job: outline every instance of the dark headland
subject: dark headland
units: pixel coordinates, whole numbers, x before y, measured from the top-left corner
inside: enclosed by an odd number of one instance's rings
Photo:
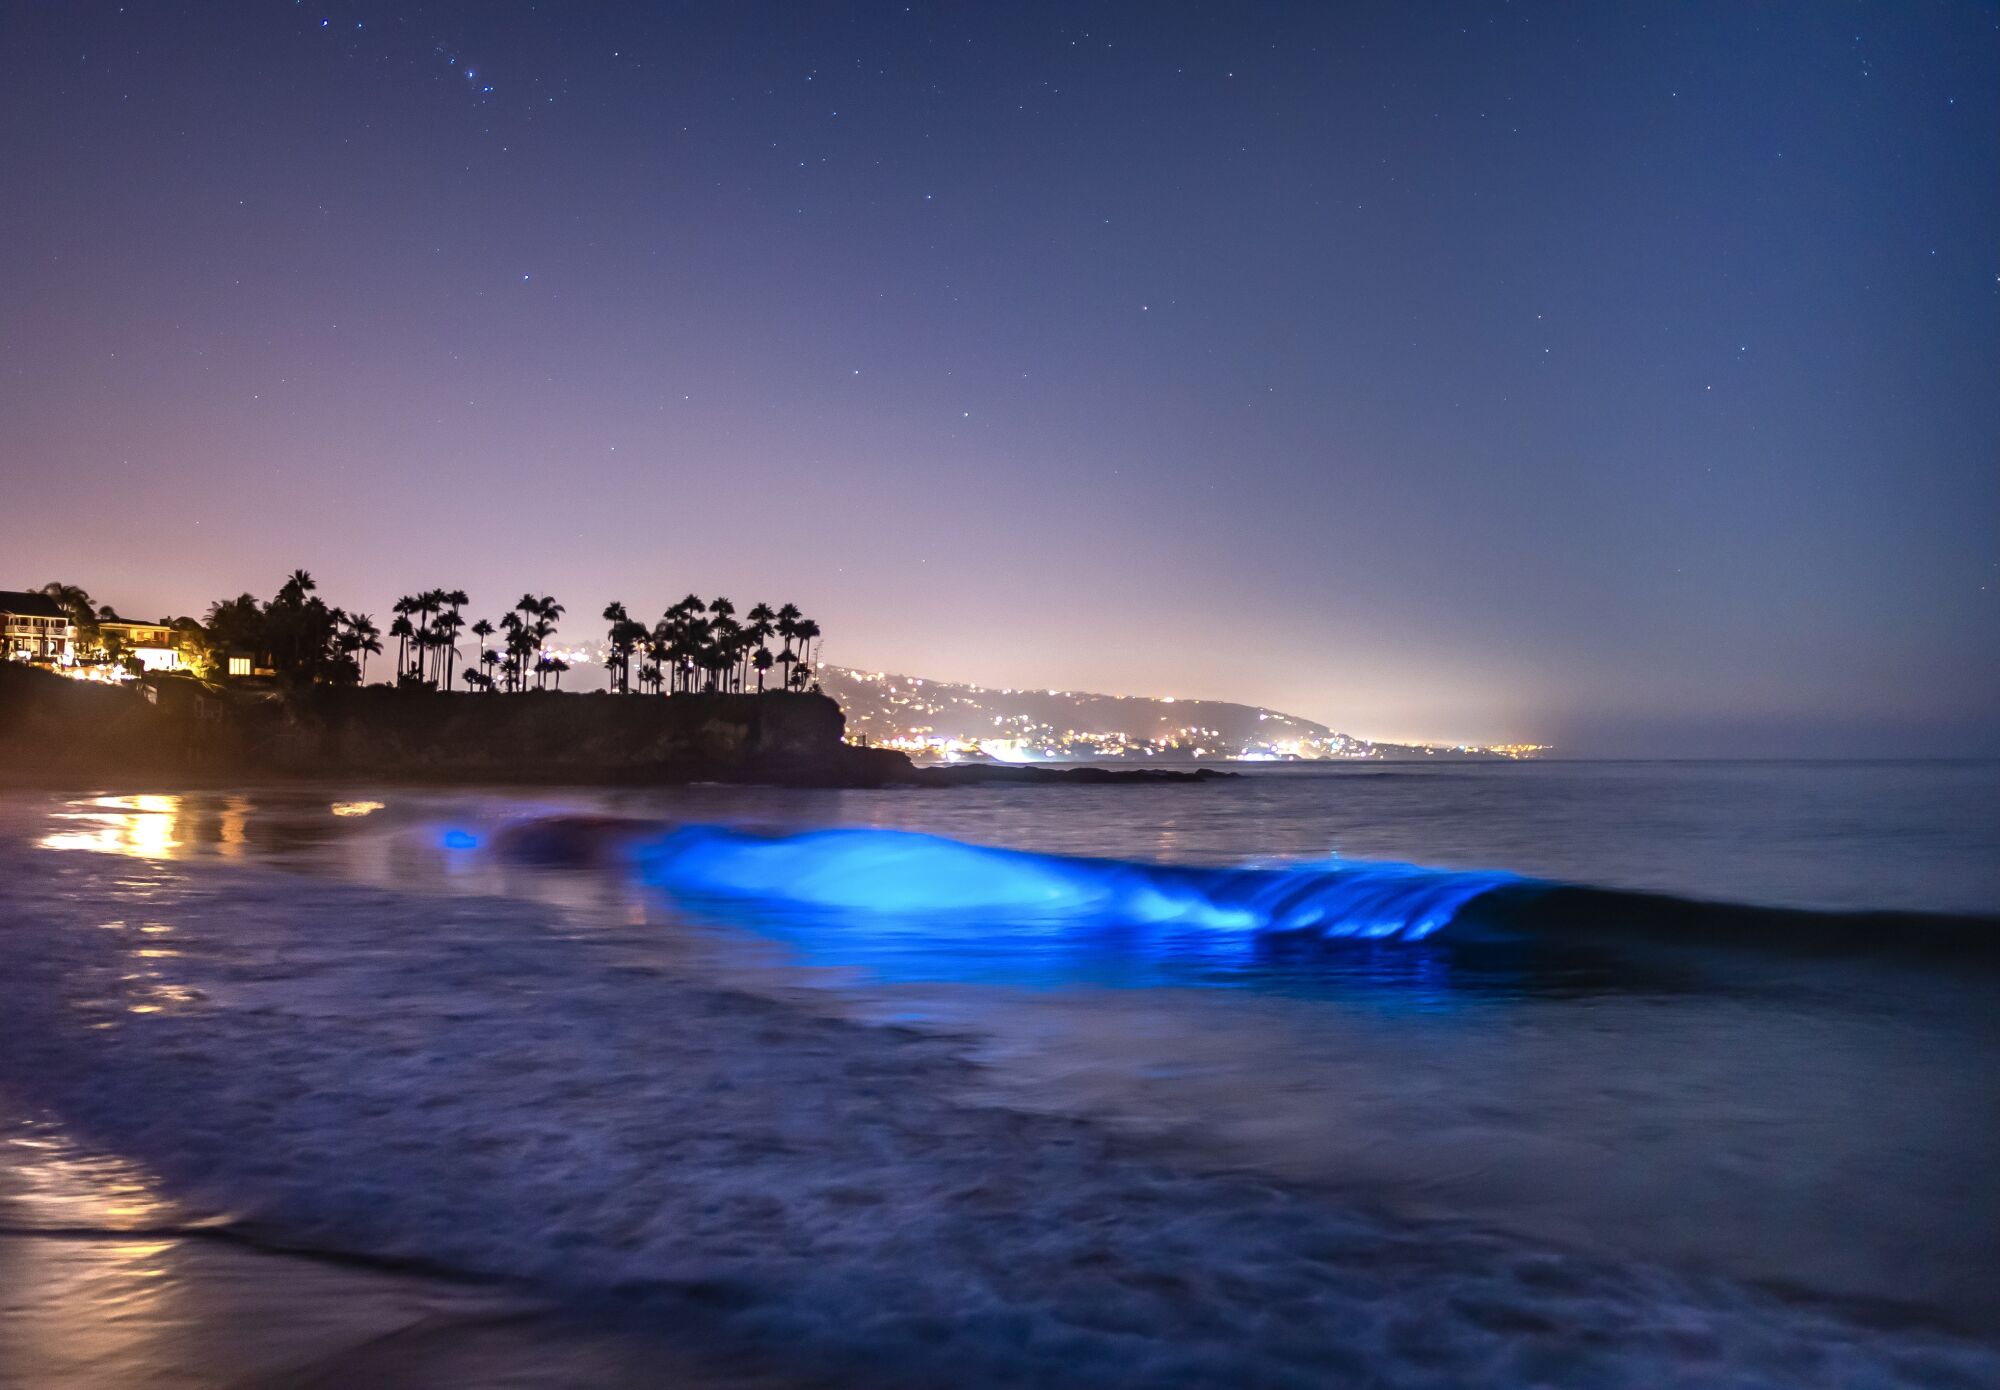
[[[76,681],[16,663],[0,666],[0,786],[64,786],[149,779],[198,784],[366,779],[439,785],[671,785],[710,781],[820,788],[939,787],[993,784],[1102,784],[1206,781],[1231,775],[1217,770],[1050,768],[997,765],[917,766],[900,751],[848,745],[842,708],[825,695],[796,692],[646,696],[546,692],[508,698],[420,689],[308,687],[292,691],[219,687],[184,678],[151,678],[130,688]]]

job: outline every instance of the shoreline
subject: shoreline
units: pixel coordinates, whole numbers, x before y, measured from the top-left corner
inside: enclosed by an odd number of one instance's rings
[[[18,769],[0,766],[0,792],[86,792],[117,788],[122,794],[150,789],[206,791],[309,788],[317,785],[365,783],[382,787],[432,790],[572,787],[612,789],[714,785],[799,790],[918,790],[989,786],[1154,786],[1239,780],[1243,774],[1210,768],[1189,769],[956,765],[949,767],[912,766],[902,775],[857,777],[818,767],[607,769],[484,772],[467,770],[378,772],[333,768],[276,772],[266,769],[226,771],[127,765],[115,768]]]
[[[168,1212],[136,1225],[126,1212],[133,1194],[105,1159],[75,1147],[6,1098],[0,1100],[0,1260],[13,1296],[0,1306],[1,1390],[90,1390],[106,1384],[144,1383],[193,1390],[329,1390],[363,1383],[393,1390],[496,1384],[557,1388],[587,1381],[606,1390],[640,1390],[666,1377],[693,1390],[775,1390],[803,1383],[757,1366],[748,1354],[704,1344],[694,1307],[667,1326],[568,1305],[531,1286],[347,1254],[267,1244],[228,1228],[189,1223]],[[138,1289],[114,1325],[107,1325],[94,1290]]]

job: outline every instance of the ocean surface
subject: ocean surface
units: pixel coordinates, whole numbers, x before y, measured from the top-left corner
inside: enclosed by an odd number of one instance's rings
[[[1237,780],[1186,785],[805,792],[741,788],[445,793],[374,787],[0,796],[0,1385],[511,1385],[2000,1386],[2000,763],[1448,763],[1254,767]]]

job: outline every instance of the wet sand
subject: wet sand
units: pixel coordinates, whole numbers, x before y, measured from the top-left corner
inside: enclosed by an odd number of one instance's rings
[[[0,1128],[0,1390],[91,1390],[139,1385],[154,1390],[340,1390],[361,1384],[388,1390],[434,1390],[438,1387],[700,1387],[704,1390],[771,1390],[832,1382],[783,1377],[742,1354],[691,1346],[688,1330],[649,1327],[643,1315],[568,1309],[502,1282],[460,1279],[251,1246],[224,1229],[187,1223],[131,1164],[85,1155],[50,1125],[9,1115]]]

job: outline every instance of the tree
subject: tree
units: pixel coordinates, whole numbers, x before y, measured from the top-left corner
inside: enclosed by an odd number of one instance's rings
[[[413,598],[413,612],[417,620],[414,647],[413,673],[419,682],[432,684],[431,663],[436,644],[431,633],[431,619],[441,607],[442,591],[433,589],[421,592]]]
[[[296,684],[309,684],[343,679],[352,661],[339,647],[342,614],[314,596],[315,584],[308,572],[295,569],[263,611],[263,647],[279,677]]]
[[[272,600],[261,607],[250,593],[213,603],[208,611],[207,644],[211,659],[242,655],[273,668],[281,679],[299,685],[328,682],[348,682],[358,678],[359,668],[353,657],[352,630],[342,609],[328,607],[315,593],[311,576],[301,569],[289,575]]]
[[[612,690],[623,693],[630,693],[630,663],[639,636],[646,630],[632,623],[623,603],[615,600],[603,608],[602,617],[610,625],[608,634],[609,648],[608,673]]]
[[[346,616],[340,642],[341,650],[350,657],[359,654],[357,680],[365,682],[367,655],[380,654],[383,650],[379,630],[370,614]]]
[[[441,598],[448,608],[438,621],[444,636],[444,668],[441,688],[449,691],[457,652],[455,644],[458,633],[464,624],[461,609],[470,600],[464,590],[456,589],[442,593]]]
[[[174,644],[183,662],[205,676],[216,675],[216,653],[208,632],[196,618],[183,616],[169,619],[168,623]]]
[[[409,616],[410,610],[403,607],[409,600],[398,600],[397,613],[388,630],[388,634],[398,640],[397,671],[399,681],[408,674],[407,655],[410,643],[414,640],[415,632]]]
[[[486,640],[494,634],[495,629],[492,623],[482,618],[476,621],[471,625],[470,630],[479,641],[479,661],[482,666],[487,665],[486,659],[487,653]]]
[[[516,609],[504,614],[500,624],[503,634],[503,645],[506,655],[503,671],[509,692],[517,689],[524,672],[526,654],[533,644],[533,638],[523,612],[530,611],[517,604]],[[523,602],[532,604],[532,596],[525,596]]]
[[[538,662],[548,638],[553,634],[558,620],[565,611],[565,607],[549,596],[538,597],[526,592],[514,607],[520,615],[516,635],[525,639],[525,644],[519,654],[522,671],[540,670]],[[527,659],[531,656],[537,659],[532,662]]]
[[[253,595],[245,593],[233,599],[215,601],[208,609],[205,624],[213,650],[225,665],[229,657],[240,654],[256,659],[265,655],[265,639],[263,613]]]
[[[768,646],[760,644],[757,648],[753,660],[757,683],[757,694],[764,694],[765,682],[765,674],[774,666],[774,658]]]
[[[782,640],[786,651],[790,652],[797,637],[797,625],[801,615],[800,609],[794,604],[786,603],[778,610],[775,626],[775,630]]]
[[[409,669],[410,652],[415,640],[416,630],[412,620],[416,611],[417,598],[405,594],[397,600],[392,610],[396,617],[389,630],[391,635],[398,638],[397,671],[399,684]]]
[[[811,644],[822,635],[817,621],[807,618],[802,618],[796,623],[795,634],[801,646],[801,664],[797,669],[801,677],[801,688],[804,688],[805,680],[813,671],[811,652]]]
[[[40,592],[53,600],[63,608],[74,628],[73,649],[79,653],[96,651],[101,646],[101,637],[96,606],[88,592],[79,586],[52,581],[42,586]]]
[[[307,596],[317,589],[316,583],[311,575],[303,569],[295,569],[287,578],[279,590],[274,602],[279,604],[296,605],[303,605]]]
[[[759,602],[747,612],[745,631],[753,648],[763,649],[775,633],[776,612],[767,603]],[[759,686],[761,692],[761,676]]]

